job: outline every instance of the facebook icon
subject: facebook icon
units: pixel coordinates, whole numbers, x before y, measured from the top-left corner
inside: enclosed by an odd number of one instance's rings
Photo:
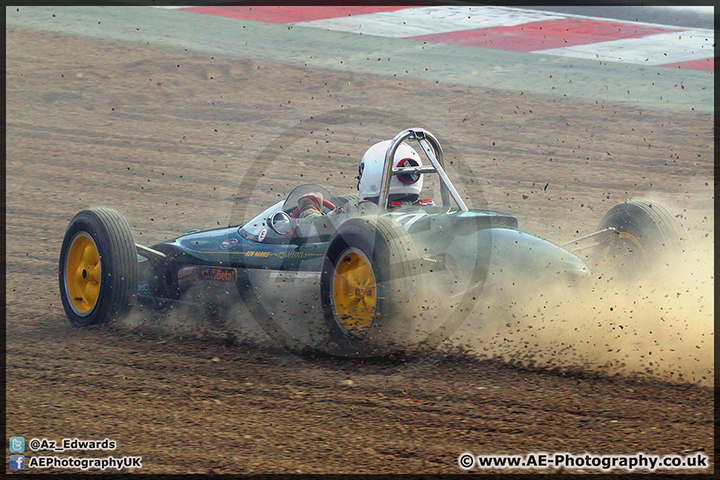
[[[24,470],[25,466],[25,456],[23,455],[10,455],[10,465],[9,465],[11,470]]]

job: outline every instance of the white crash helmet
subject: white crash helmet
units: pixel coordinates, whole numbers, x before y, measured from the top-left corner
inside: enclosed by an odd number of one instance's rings
[[[377,143],[368,149],[363,156],[359,168],[359,179],[358,188],[360,199],[367,199],[379,196],[384,162],[386,153],[391,143],[391,139]],[[394,200],[412,195],[411,201],[416,200],[422,190],[423,181],[422,174],[395,175],[391,178],[389,190],[390,200]],[[422,162],[418,153],[410,146],[403,142],[396,150],[393,164],[393,168],[415,166],[422,166]]]

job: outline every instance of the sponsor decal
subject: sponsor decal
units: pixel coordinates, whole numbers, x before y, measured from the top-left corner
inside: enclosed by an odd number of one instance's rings
[[[247,251],[249,252],[245,252],[245,256],[248,257],[260,257],[264,258],[276,254],[271,254],[271,252],[253,251]]]
[[[226,240],[221,244],[221,248],[224,249],[228,249],[232,247],[238,243],[238,240],[233,238]]]
[[[296,251],[294,252],[287,252],[278,254],[278,259],[295,258],[303,259],[308,256],[307,252],[303,251]]]
[[[231,282],[235,282],[237,277],[236,270],[232,268],[206,267],[203,270],[203,277],[210,280],[216,281]]]

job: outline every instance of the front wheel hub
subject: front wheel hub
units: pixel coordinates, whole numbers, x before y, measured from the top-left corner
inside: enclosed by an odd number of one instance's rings
[[[89,315],[97,303],[100,290],[102,269],[97,247],[93,238],[85,232],[79,232],[71,240],[65,266],[66,293],[72,310],[79,316],[83,317]]]

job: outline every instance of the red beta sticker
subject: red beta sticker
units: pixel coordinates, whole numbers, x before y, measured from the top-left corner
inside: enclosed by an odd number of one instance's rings
[[[258,240],[259,242],[263,242],[266,237],[267,233],[267,229],[265,228],[264,227],[260,233],[259,232]]]

